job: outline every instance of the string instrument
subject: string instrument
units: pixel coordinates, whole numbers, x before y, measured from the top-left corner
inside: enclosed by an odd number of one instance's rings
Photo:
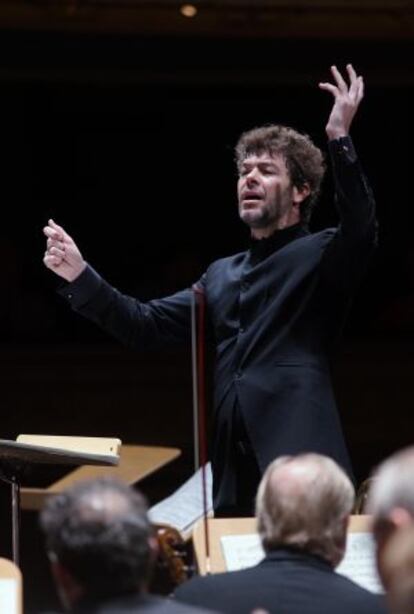
[[[177,530],[173,527],[158,525],[156,528],[156,535],[158,543],[158,556],[155,564],[155,568],[150,588],[151,592],[164,595],[168,595],[172,593],[174,589],[193,575],[195,569],[193,563],[193,555],[190,543],[185,541]]]

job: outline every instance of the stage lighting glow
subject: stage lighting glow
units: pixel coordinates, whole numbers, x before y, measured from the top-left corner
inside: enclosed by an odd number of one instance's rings
[[[185,4],[181,6],[180,11],[182,15],[188,18],[190,18],[195,17],[197,13],[197,9],[194,5],[190,4]]]

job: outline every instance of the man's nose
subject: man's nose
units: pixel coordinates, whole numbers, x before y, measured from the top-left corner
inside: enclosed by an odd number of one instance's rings
[[[246,177],[247,186],[252,185],[258,182],[258,175],[257,170],[258,169],[254,168],[250,170]]]

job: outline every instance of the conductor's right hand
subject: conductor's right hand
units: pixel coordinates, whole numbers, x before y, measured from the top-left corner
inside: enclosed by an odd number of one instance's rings
[[[67,281],[72,282],[81,274],[86,267],[86,263],[73,239],[65,232],[65,230],[50,219],[45,227],[43,231],[47,238],[47,247],[43,261],[45,266]]]

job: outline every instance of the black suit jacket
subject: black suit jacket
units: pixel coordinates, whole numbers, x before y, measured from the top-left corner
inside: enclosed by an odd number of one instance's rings
[[[232,438],[232,412],[236,402],[239,406],[261,471],[278,455],[314,451],[331,456],[352,474],[331,385],[330,362],[333,347],[341,331],[350,302],[375,245],[376,229],[373,198],[349,138],[330,142],[338,206],[341,219],[339,227],[312,234],[300,224],[278,231],[272,237],[253,243],[248,251],[214,262],[198,282],[205,294],[210,336],[216,348],[215,393],[215,428],[212,462],[215,505],[234,505],[236,495],[229,458]],[[77,311],[93,320],[125,343],[140,348],[184,342],[190,340],[191,290],[186,290],[165,298],[144,303],[122,294],[108,284],[88,266],[75,282],[66,285],[61,292]]]
[[[271,553],[257,566],[244,570],[194,578],[179,587],[176,592],[176,599],[188,604],[211,607],[227,614],[250,614],[254,608],[263,608],[271,614],[386,614],[382,598],[367,591],[346,578],[336,573],[328,563],[317,557],[289,549],[280,549]]]

